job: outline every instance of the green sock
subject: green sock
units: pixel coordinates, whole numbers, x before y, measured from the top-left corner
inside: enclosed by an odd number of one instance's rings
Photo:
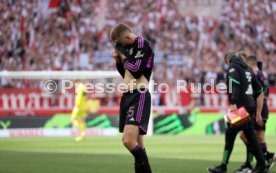
[[[246,159],[246,164],[251,164],[253,161],[253,155],[250,151],[248,144],[246,148],[247,152]]]
[[[230,152],[228,150],[224,150],[222,162],[223,165],[227,165],[229,161],[230,156]]]

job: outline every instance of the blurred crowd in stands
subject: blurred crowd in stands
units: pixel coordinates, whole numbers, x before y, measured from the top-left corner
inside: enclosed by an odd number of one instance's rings
[[[0,70],[12,71],[31,70],[59,71],[86,70],[115,70],[114,62],[111,58],[106,62],[97,61],[95,53],[99,51],[112,51],[112,46],[109,40],[109,32],[112,26],[119,22],[124,22],[129,24],[135,32],[143,36],[151,42],[156,52],[163,52],[161,59],[155,64],[154,79],[158,82],[174,83],[176,79],[187,80],[193,82],[207,82],[213,79],[218,82],[223,81],[225,67],[223,61],[224,54],[229,51],[243,50],[249,54],[254,55],[263,63],[265,71],[271,86],[276,86],[276,0],[234,0],[224,1],[220,15],[216,18],[196,16],[192,14],[183,16],[179,11],[177,1],[165,0],[126,0],[122,1],[110,0],[58,0],[54,1],[30,0],[0,0]],[[23,82],[5,80],[0,86],[24,87],[28,84]],[[181,56],[185,59],[184,63],[170,63],[170,55]]]

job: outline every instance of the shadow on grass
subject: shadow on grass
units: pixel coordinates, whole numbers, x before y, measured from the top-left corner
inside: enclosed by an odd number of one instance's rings
[[[133,169],[133,160],[132,156],[110,154],[105,154],[101,155],[97,154],[76,154],[50,153],[28,152],[4,151],[0,151],[0,172],[3,173],[130,173],[134,172]],[[153,170],[153,173],[207,173],[206,168],[213,166],[219,162],[200,160],[177,159],[157,158],[150,158]],[[238,167],[240,163],[235,162],[230,164],[230,168],[228,172],[233,172],[234,168]]]

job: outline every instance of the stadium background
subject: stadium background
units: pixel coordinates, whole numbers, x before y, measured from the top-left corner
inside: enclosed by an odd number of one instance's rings
[[[275,20],[276,6],[275,1],[236,1],[232,0],[226,1],[205,0],[189,1],[170,1],[164,0],[148,1],[92,1],[78,0],[72,1],[52,0],[14,1],[1,1],[0,12],[1,16],[0,47],[1,62],[0,66],[1,72],[14,71],[69,71],[82,70],[92,74],[96,70],[106,71],[111,70],[116,70],[110,55],[112,48],[108,35],[112,26],[118,22],[126,22],[139,34],[152,42],[156,52],[155,64],[153,79],[158,83],[164,82],[170,85],[170,92],[153,94],[154,128],[154,134],[220,134],[224,132],[223,114],[227,109],[226,95],[201,93],[193,94],[175,93],[176,80],[185,80],[191,83],[217,83],[224,82],[224,73],[223,54],[229,50],[243,50],[250,54],[255,54],[264,65],[264,69],[271,89],[269,104],[271,111],[271,116],[268,125],[268,135],[276,135],[276,123],[274,114],[276,107],[276,57],[276,24]],[[45,129],[60,129],[71,127],[69,115],[74,103],[74,95],[72,91],[62,95],[59,90],[51,94],[46,93],[42,88],[44,80],[18,79],[1,78],[0,89],[0,116],[1,127],[0,136],[36,136],[56,134],[56,131],[44,132]],[[98,127],[90,132],[92,135],[111,134],[116,134],[116,129],[107,132],[102,129],[117,127],[119,94],[103,94],[90,96],[101,100],[101,108],[97,113],[89,116],[87,124],[90,127]],[[92,83],[100,82],[107,83],[119,81],[115,79],[99,79],[88,81]],[[68,132],[60,131],[67,136]],[[60,81],[54,81],[60,86]],[[74,134],[74,130],[69,133]]]
[[[120,1],[106,0],[0,0],[0,155],[0,173],[47,173],[51,172],[68,173],[108,173],[112,172],[127,173],[132,171],[132,160],[121,144],[117,130],[118,120],[118,104],[121,94],[92,94],[87,97],[101,100],[101,109],[96,113],[90,114],[87,120],[88,134],[92,136],[80,143],[76,143],[71,136],[77,135],[78,131],[70,126],[70,113],[74,103],[74,94],[72,90],[61,94],[60,80],[56,80],[59,90],[50,94],[43,89],[46,80],[36,80],[28,78],[14,79],[2,77],[12,71],[22,73],[22,71],[55,72],[83,71],[93,75],[97,71],[115,71],[115,65],[110,56],[112,46],[109,41],[108,34],[112,26],[118,22],[126,22],[139,34],[152,42],[156,53],[153,79],[158,83],[166,82],[170,85],[169,93],[153,93],[153,136],[146,137],[147,149],[154,173],[206,172],[206,168],[215,165],[221,157],[223,145],[223,133],[225,129],[223,115],[227,110],[227,97],[222,94],[194,93],[175,93],[176,80],[185,80],[191,83],[217,83],[224,82],[224,73],[223,54],[230,50],[243,50],[249,54],[255,54],[262,61],[271,91],[268,102],[270,107],[270,118],[267,125],[267,141],[270,151],[276,151],[275,135],[276,129],[276,0],[124,0]],[[238,139],[229,167],[230,172],[239,167],[245,156],[245,147]],[[102,78],[85,81],[92,83],[119,83],[119,79]]]

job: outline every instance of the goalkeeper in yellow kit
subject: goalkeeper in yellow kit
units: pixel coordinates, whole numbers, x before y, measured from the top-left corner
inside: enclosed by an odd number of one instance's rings
[[[81,83],[78,83],[76,93],[75,101],[75,105],[72,112],[71,117],[72,124],[80,130],[80,136],[76,137],[75,140],[77,141],[81,141],[85,138],[86,134],[86,124],[85,119],[87,116],[87,105],[86,90],[85,86]]]
[[[75,140],[78,141],[83,141],[81,140],[85,139],[86,133],[86,122],[85,120],[88,114],[89,113],[93,113],[97,112],[100,106],[100,102],[101,101],[92,99],[88,100],[86,94],[86,89],[85,85],[81,83],[77,83],[77,87],[75,101],[75,105],[72,112],[71,117],[72,124],[80,130],[80,136],[76,137]]]

